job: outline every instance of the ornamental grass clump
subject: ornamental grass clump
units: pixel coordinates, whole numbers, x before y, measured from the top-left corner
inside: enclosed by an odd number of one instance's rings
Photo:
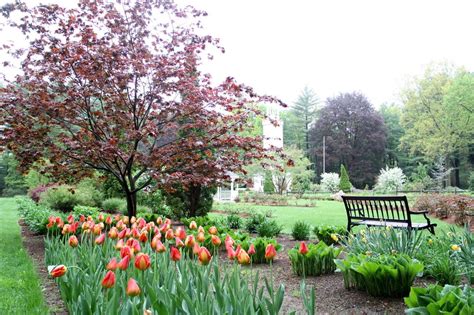
[[[291,249],[288,253],[291,263],[293,272],[299,276],[318,276],[322,274],[328,274],[333,273],[336,269],[336,265],[333,260],[338,257],[342,249],[327,245],[323,242],[319,242],[318,244],[310,244],[307,246],[308,250],[306,254],[302,254],[297,247]]]
[[[421,274],[423,270],[423,264],[405,254],[392,254],[372,255],[369,251],[367,255],[361,254],[357,255],[353,254],[349,254],[344,260],[336,259],[335,263],[343,275],[345,288],[348,289],[355,289],[365,291],[372,296],[391,297],[402,297],[408,294],[416,276]]]

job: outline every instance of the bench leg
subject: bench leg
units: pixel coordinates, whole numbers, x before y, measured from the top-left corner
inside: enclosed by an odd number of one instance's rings
[[[434,226],[430,226],[429,229],[430,233],[434,235],[435,235],[435,233]]]

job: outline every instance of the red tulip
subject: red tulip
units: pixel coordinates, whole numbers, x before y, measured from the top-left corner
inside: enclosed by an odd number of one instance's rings
[[[104,216],[101,212],[98,217],[98,219],[100,222],[104,221]]]
[[[95,240],[95,244],[100,245],[102,245],[104,243],[105,239],[105,233],[103,233],[99,235]]]
[[[118,235],[119,240],[120,239],[124,239],[126,235],[127,231],[126,227],[125,229],[121,230]]]
[[[255,249],[254,244],[251,244],[249,248],[248,253],[250,256],[254,255],[256,253]]]
[[[74,235],[73,235],[70,237],[68,242],[71,247],[77,247],[78,245],[78,240],[76,236]]]
[[[177,260],[178,262],[181,258],[181,253],[177,248],[173,247],[171,247],[171,259],[176,262]]]
[[[112,288],[115,284],[116,279],[115,278],[115,273],[112,271],[108,271],[102,281],[102,287],[107,288]]]
[[[179,237],[182,241],[183,240],[186,238],[186,233],[184,229],[182,227],[178,227],[175,232],[175,236]]]
[[[148,241],[148,237],[146,232],[141,232],[140,236],[139,237],[139,241],[143,243],[146,243]]]
[[[86,220],[85,216],[81,214],[80,217],[79,221],[82,223],[86,221]]]
[[[111,225],[112,223],[112,217],[111,216],[107,216],[105,220],[105,222],[107,225]]]
[[[130,278],[127,285],[126,292],[127,295],[133,297],[139,295],[141,291],[136,281],[132,278]]]
[[[239,263],[239,264],[246,265],[250,263],[250,257],[245,250],[241,249],[238,255],[237,254],[237,259]]]
[[[193,235],[188,235],[185,240],[185,246],[189,248],[193,247],[195,243],[195,239]]]
[[[308,248],[305,242],[304,241],[300,243],[299,252],[300,254],[305,255],[308,253]]]
[[[166,232],[165,237],[168,240],[172,240],[174,237],[174,233],[172,229],[168,229]]]
[[[67,267],[63,265],[58,265],[54,267],[49,273],[52,277],[56,278],[61,277],[67,272]]]
[[[74,222],[74,216],[73,215],[69,215],[67,218],[68,223],[71,224]]]
[[[276,252],[274,245],[270,243],[270,244],[267,245],[265,252],[265,257],[267,261],[270,260],[270,261],[273,260],[277,253]]]
[[[141,247],[139,243],[136,239],[130,238],[131,239],[127,240],[126,245],[130,247],[134,251],[132,252],[137,253],[141,251]]]
[[[212,244],[217,247],[220,246],[221,242],[221,240],[218,236],[214,235],[212,235],[211,240]]]
[[[146,254],[141,253],[137,255],[135,259],[135,267],[138,269],[143,271],[149,268],[151,264],[150,259],[150,257]]]
[[[115,257],[113,257],[106,266],[106,270],[110,270],[115,271],[117,268],[117,261]]]
[[[166,248],[160,240],[159,239],[156,243],[156,250],[158,253],[162,253],[166,251]]]
[[[210,262],[211,258],[211,255],[207,248],[203,247],[201,247],[198,255],[198,259],[202,265],[206,265]]]
[[[123,257],[121,261],[117,264],[117,268],[121,269],[122,270],[127,270],[127,269],[129,265],[130,260],[130,256],[127,256]]]
[[[129,246],[124,246],[120,251],[120,256],[123,258],[127,256],[132,257],[134,256],[133,251]]]
[[[136,228],[132,228],[131,231],[132,237],[138,239],[140,235],[140,230],[139,232],[138,228],[134,227]]]

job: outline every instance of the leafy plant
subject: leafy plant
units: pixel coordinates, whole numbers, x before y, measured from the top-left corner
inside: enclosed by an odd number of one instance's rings
[[[270,238],[262,237],[257,237],[257,238],[250,240],[245,240],[241,242],[240,243],[241,247],[247,251],[248,251],[249,248],[251,244],[253,244],[256,252],[252,257],[252,262],[258,264],[263,263],[267,263],[267,260],[265,258],[265,251],[268,244],[272,243],[277,251],[281,250],[281,245],[275,240]]]
[[[341,238],[342,237],[347,234],[347,229],[343,226],[321,225],[314,227],[313,232],[318,239],[318,240],[330,245],[339,243],[339,242]]]
[[[226,220],[228,228],[233,229],[240,229],[242,224],[242,218],[236,213],[230,213],[226,218]]]
[[[115,213],[119,212],[121,208],[126,206],[126,201],[122,199],[118,198],[108,198],[110,199],[105,199],[102,203],[102,209],[107,212],[110,212]]]
[[[16,200],[17,202],[19,214],[32,231],[41,234],[45,234],[47,230],[46,225],[48,224],[48,220],[51,215],[60,216],[60,213],[52,211],[52,210],[42,205],[37,205],[31,198],[21,197]]]
[[[100,209],[97,207],[81,206],[77,205],[79,206],[75,206],[73,210],[73,213],[75,217],[80,217],[78,216],[83,215],[86,217],[90,216],[94,218],[97,218]]]
[[[94,178],[85,178],[79,182],[75,188],[75,194],[78,200],[78,204],[85,206],[97,207],[101,207],[102,202],[104,199],[104,194],[102,193],[100,185],[98,180]]]
[[[266,220],[266,216],[264,214],[258,213],[254,213],[246,220],[245,225],[245,229],[250,233],[256,233],[259,225],[264,221]]]
[[[339,255],[343,248],[337,248],[327,245],[323,242],[319,242],[318,244],[308,244],[308,252],[306,255],[302,255],[299,251],[297,247],[291,249],[288,253],[291,263],[293,272],[299,276],[305,275],[306,276],[318,276],[322,274],[326,274],[333,273],[336,269],[336,265],[334,261]]]
[[[79,204],[79,200],[72,186],[61,185],[63,186],[52,187],[42,194],[40,199],[40,203],[54,210],[62,211],[64,212],[71,211],[75,206]]]
[[[443,287],[439,285],[431,285],[426,288],[421,288],[415,287],[411,288],[409,296],[404,299],[404,301],[408,308],[406,311],[407,314],[427,314],[431,315],[444,314],[451,314],[455,315],[460,314],[474,314],[474,289],[466,285],[462,288],[457,286],[447,285]]]
[[[257,232],[260,237],[274,237],[278,236],[281,232],[283,228],[282,226],[278,224],[276,220],[266,218],[266,220],[260,223],[257,229]]]
[[[295,240],[308,240],[311,232],[311,226],[307,223],[303,221],[297,221],[294,225],[292,229],[292,235]]]
[[[340,271],[343,273],[344,283],[346,289],[356,288],[358,290],[363,290],[372,296],[399,297],[405,296],[409,291],[416,276],[423,271],[423,264],[405,254],[390,254],[374,255],[367,253],[371,255],[358,254],[360,255],[350,254],[343,260],[336,259],[335,262]]]

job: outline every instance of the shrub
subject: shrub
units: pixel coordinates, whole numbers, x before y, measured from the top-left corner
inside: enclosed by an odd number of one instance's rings
[[[474,192],[474,171],[472,171],[470,172],[469,181],[469,190],[472,192]]]
[[[308,240],[310,235],[311,229],[310,225],[303,221],[297,221],[294,225],[292,229],[292,235],[295,240]]]
[[[270,171],[266,171],[265,174],[264,178],[263,189],[264,193],[270,194],[275,192],[275,187],[273,181],[273,177]]]
[[[342,226],[321,225],[319,226],[315,226],[313,230],[313,232],[318,239],[318,240],[330,245],[333,244],[337,244],[341,238],[343,236],[347,234],[347,232],[346,228]]]
[[[377,178],[376,184],[374,188],[376,191],[389,192],[393,192],[403,190],[404,184],[406,180],[406,177],[403,172],[401,168],[398,167],[390,168],[388,166],[384,169],[380,169],[380,174]]]
[[[96,207],[100,207],[104,197],[103,193],[101,192],[99,183],[96,179],[92,178],[85,178],[78,183],[75,190],[75,194],[79,204],[85,206]]]
[[[71,211],[75,206],[79,204],[79,201],[75,193],[74,189],[70,186],[63,185],[61,186],[53,187],[49,189],[41,195],[40,202],[43,205],[52,209],[64,212]]]
[[[358,290],[363,290],[372,296],[393,297],[402,297],[408,294],[416,276],[423,271],[423,264],[415,260],[404,254],[398,254],[367,255],[361,254],[357,255],[353,254],[349,254],[344,260],[336,259],[335,262],[337,266],[342,272],[346,289],[354,288]]]
[[[340,181],[339,175],[336,173],[323,173],[321,176],[321,183],[320,181],[322,191],[326,192],[330,192],[334,193],[339,191],[339,187]]]
[[[166,203],[171,209],[174,218],[181,218],[191,216],[202,216],[207,214],[210,210],[212,208],[213,198],[216,192],[216,188],[212,187],[206,187],[197,185],[199,186],[193,186],[186,190],[182,187],[177,187],[174,192],[165,194]]]
[[[226,220],[228,228],[233,229],[240,229],[242,224],[242,218],[236,213],[232,213],[226,217]]]
[[[37,203],[40,202],[41,195],[49,189],[55,186],[55,184],[49,184],[47,185],[41,185],[36,187],[29,191],[28,195],[29,195],[31,199]]]
[[[76,218],[80,217],[80,215],[84,215],[86,217],[90,216],[94,218],[96,218],[99,214],[100,209],[97,207],[84,206],[80,205],[76,205],[73,209],[73,213]]]
[[[120,211],[125,205],[126,208],[126,201],[122,199],[118,198],[108,198],[110,199],[105,199],[102,203],[102,209],[107,212],[110,212],[115,213]]]
[[[48,220],[51,215],[60,216],[60,214],[52,211],[52,210],[42,205],[37,205],[32,199],[23,197],[17,199],[18,210],[20,215],[23,219],[25,223],[33,232],[41,234],[45,234],[47,230],[46,225],[48,224]]]
[[[462,225],[466,224],[468,219],[467,212],[474,210],[474,198],[468,196],[449,194],[444,195],[438,194],[426,194],[417,198],[413,207],[414,211],[420,211],[427,210],[429,214],[441,218],[446,218],[450,215],[458,225]]]
[[[250,244],[253,244],[256,252],[252,257],[252,262],[258,264],[263,263],[267,263],[267,262],[265,258],[265,251],[268,244],[272,243],[277,251],[281,250],[281,245],[277,243],[277,241],[273,239],[264,237],[258,237],[252,240],[246,240],[241,242],[241,247],[247,251],[249,250]]]
[[[349,177],[349,176],[346,169],[343,164],[341,164],[340,173],[340,180],[339,189],[346,193],[351,191],[352,185],[350,182]]]
[[[470,288],[467,284],[463,288],[455,286],[447,285],[443,287],[439,285],[431,285],[426,288],[421,288],[415,287],[411,288],[409,296],[403,299],[408,308],[406,311],[407,314],[427,314],[431,315],[444,314],[474,314],[474,288]]]
[[[342,250],[341,248],[335,248],[332,246],[327,246],[324,242],[320,242],[317,244],[308,244],[308,253],[305,255],[300,254],[298,248],[296,247],[292,249],[288,252],[289,258],[291,262],[293,272],[299,276],[318,276],[322,274],[326,274],[333,273],[336,269],[336,265],[334,261],[339,255]]]
[[[245,222],[245,229],[250,233],[256,233],[258,228],[261,223],[262,222],[266,220],[266,218],[264,214],[258,213],[253,213]]]
[[[277,223],[276,220],[270,219],[267,217],[265,218],[267,219],[260,223],[258,227],[257,228],[257,232],[260,237],[274,237],[279,235],[283,229],[282,226]]]

